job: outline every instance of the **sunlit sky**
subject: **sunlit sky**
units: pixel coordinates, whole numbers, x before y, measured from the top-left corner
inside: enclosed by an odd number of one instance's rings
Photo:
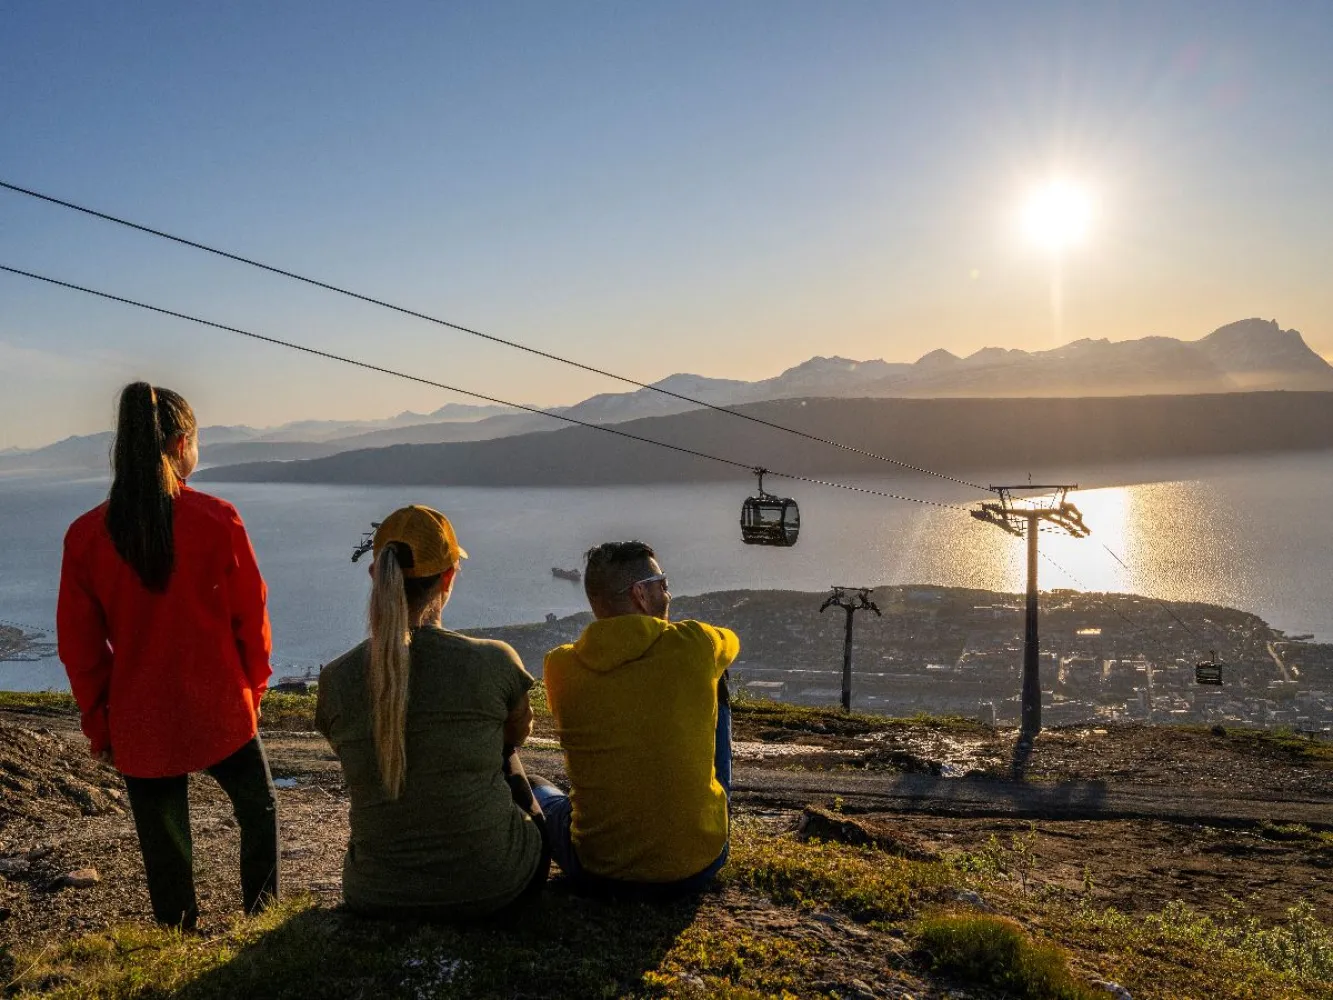
[[[939,346],[962,355],[990,345],[1041,350],[1075,338],[1200,337],[1226,322],[1258,315],[1301,330],[1314,350],[1333,358],[1333,282],[1329,281],[1333,154],[1333,6],[1325,0],[1258,3],[714,2],[701,3],[289,4],[11,3],[0,17],[0,178],[650,381],[678,371],[745,379],[768,377],[815,354],[910,361]],[[108,428],[118,385],[138,376],[184,391],[205,423],[271,424],[307,417],[371,418],[462,399],[0,274],[0,450]],[[522,401],[557,404],[624,387],[0,191],[0,262]],[[1050,183],[1078,193],[1079,233],[1053,237],[1032,232],[1030,197]],[[1060,325],[1053,324],[1051,278],[1056,256],[1062,280]]]

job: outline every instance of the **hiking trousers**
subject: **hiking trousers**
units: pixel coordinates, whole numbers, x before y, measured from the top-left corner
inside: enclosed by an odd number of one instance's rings
[[[189,930],[195,927],[198,915],[192,867],[192,849],[188,797],[188,774],[161,778],[124,777],[144,862],[154,917],[159,923]],[[240,830],[240,861],[243,904],[246,914],[256,913],[278,897],[279,871],[279,842],[275,790],[262,745],[257,735],[234,753],[206,769],[230,798]]]

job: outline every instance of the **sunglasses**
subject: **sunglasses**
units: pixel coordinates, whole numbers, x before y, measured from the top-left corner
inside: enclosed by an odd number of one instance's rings
[[[656,582],[660,582],[664,591],[670,591],[667,575],[663,574],[654,574],[654,575],[644,578],[633,583],[619,592],[623,594],[628,593],[636,586],[643,584],[648,584]]]

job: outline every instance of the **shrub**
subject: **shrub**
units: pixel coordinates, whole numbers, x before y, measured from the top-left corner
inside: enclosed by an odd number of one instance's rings
[[[1182,902],[1173,900],[1162,912],[1138,921],[1138,932],[1148,937],[1157,937],[1188,945],[1204,952],[1231,949],[1249,957],[1271,971],[1321,982],[1333,981],[1333,931],[1320,919],[1310,902],[1302,901],[1287,910],[1284,921],[1270,925],[1245,912],[1237,905],[1218,919],[1201,914]]]
[[[933,970],[967,982],[1003,990],[1026,1000],[1104,1000],[1105,994],[1076,980],[1070,971],[1064,953],[1054,945],[1033,940],[1020,925],[1009,919],[983,915],[940,915],[922,920],[918,929],[918,943]]]
[[[266,694],[263,699],[261,708],[262,714],[261,727],[268,730],[310,731],[314,729],[314,718],[316,697],[314,693],[303,694],[272,692]]]

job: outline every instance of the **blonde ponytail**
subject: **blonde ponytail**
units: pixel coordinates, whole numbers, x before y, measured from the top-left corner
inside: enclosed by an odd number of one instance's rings
[[[375,563],[368,613],[370,633],[368,679],[374,742],[382,786],[389,799],[397,799],[404,789],[406,766],[406,719],[409,683],[411,638],[408,603],[401,566],[393,545],[385,545]]]

